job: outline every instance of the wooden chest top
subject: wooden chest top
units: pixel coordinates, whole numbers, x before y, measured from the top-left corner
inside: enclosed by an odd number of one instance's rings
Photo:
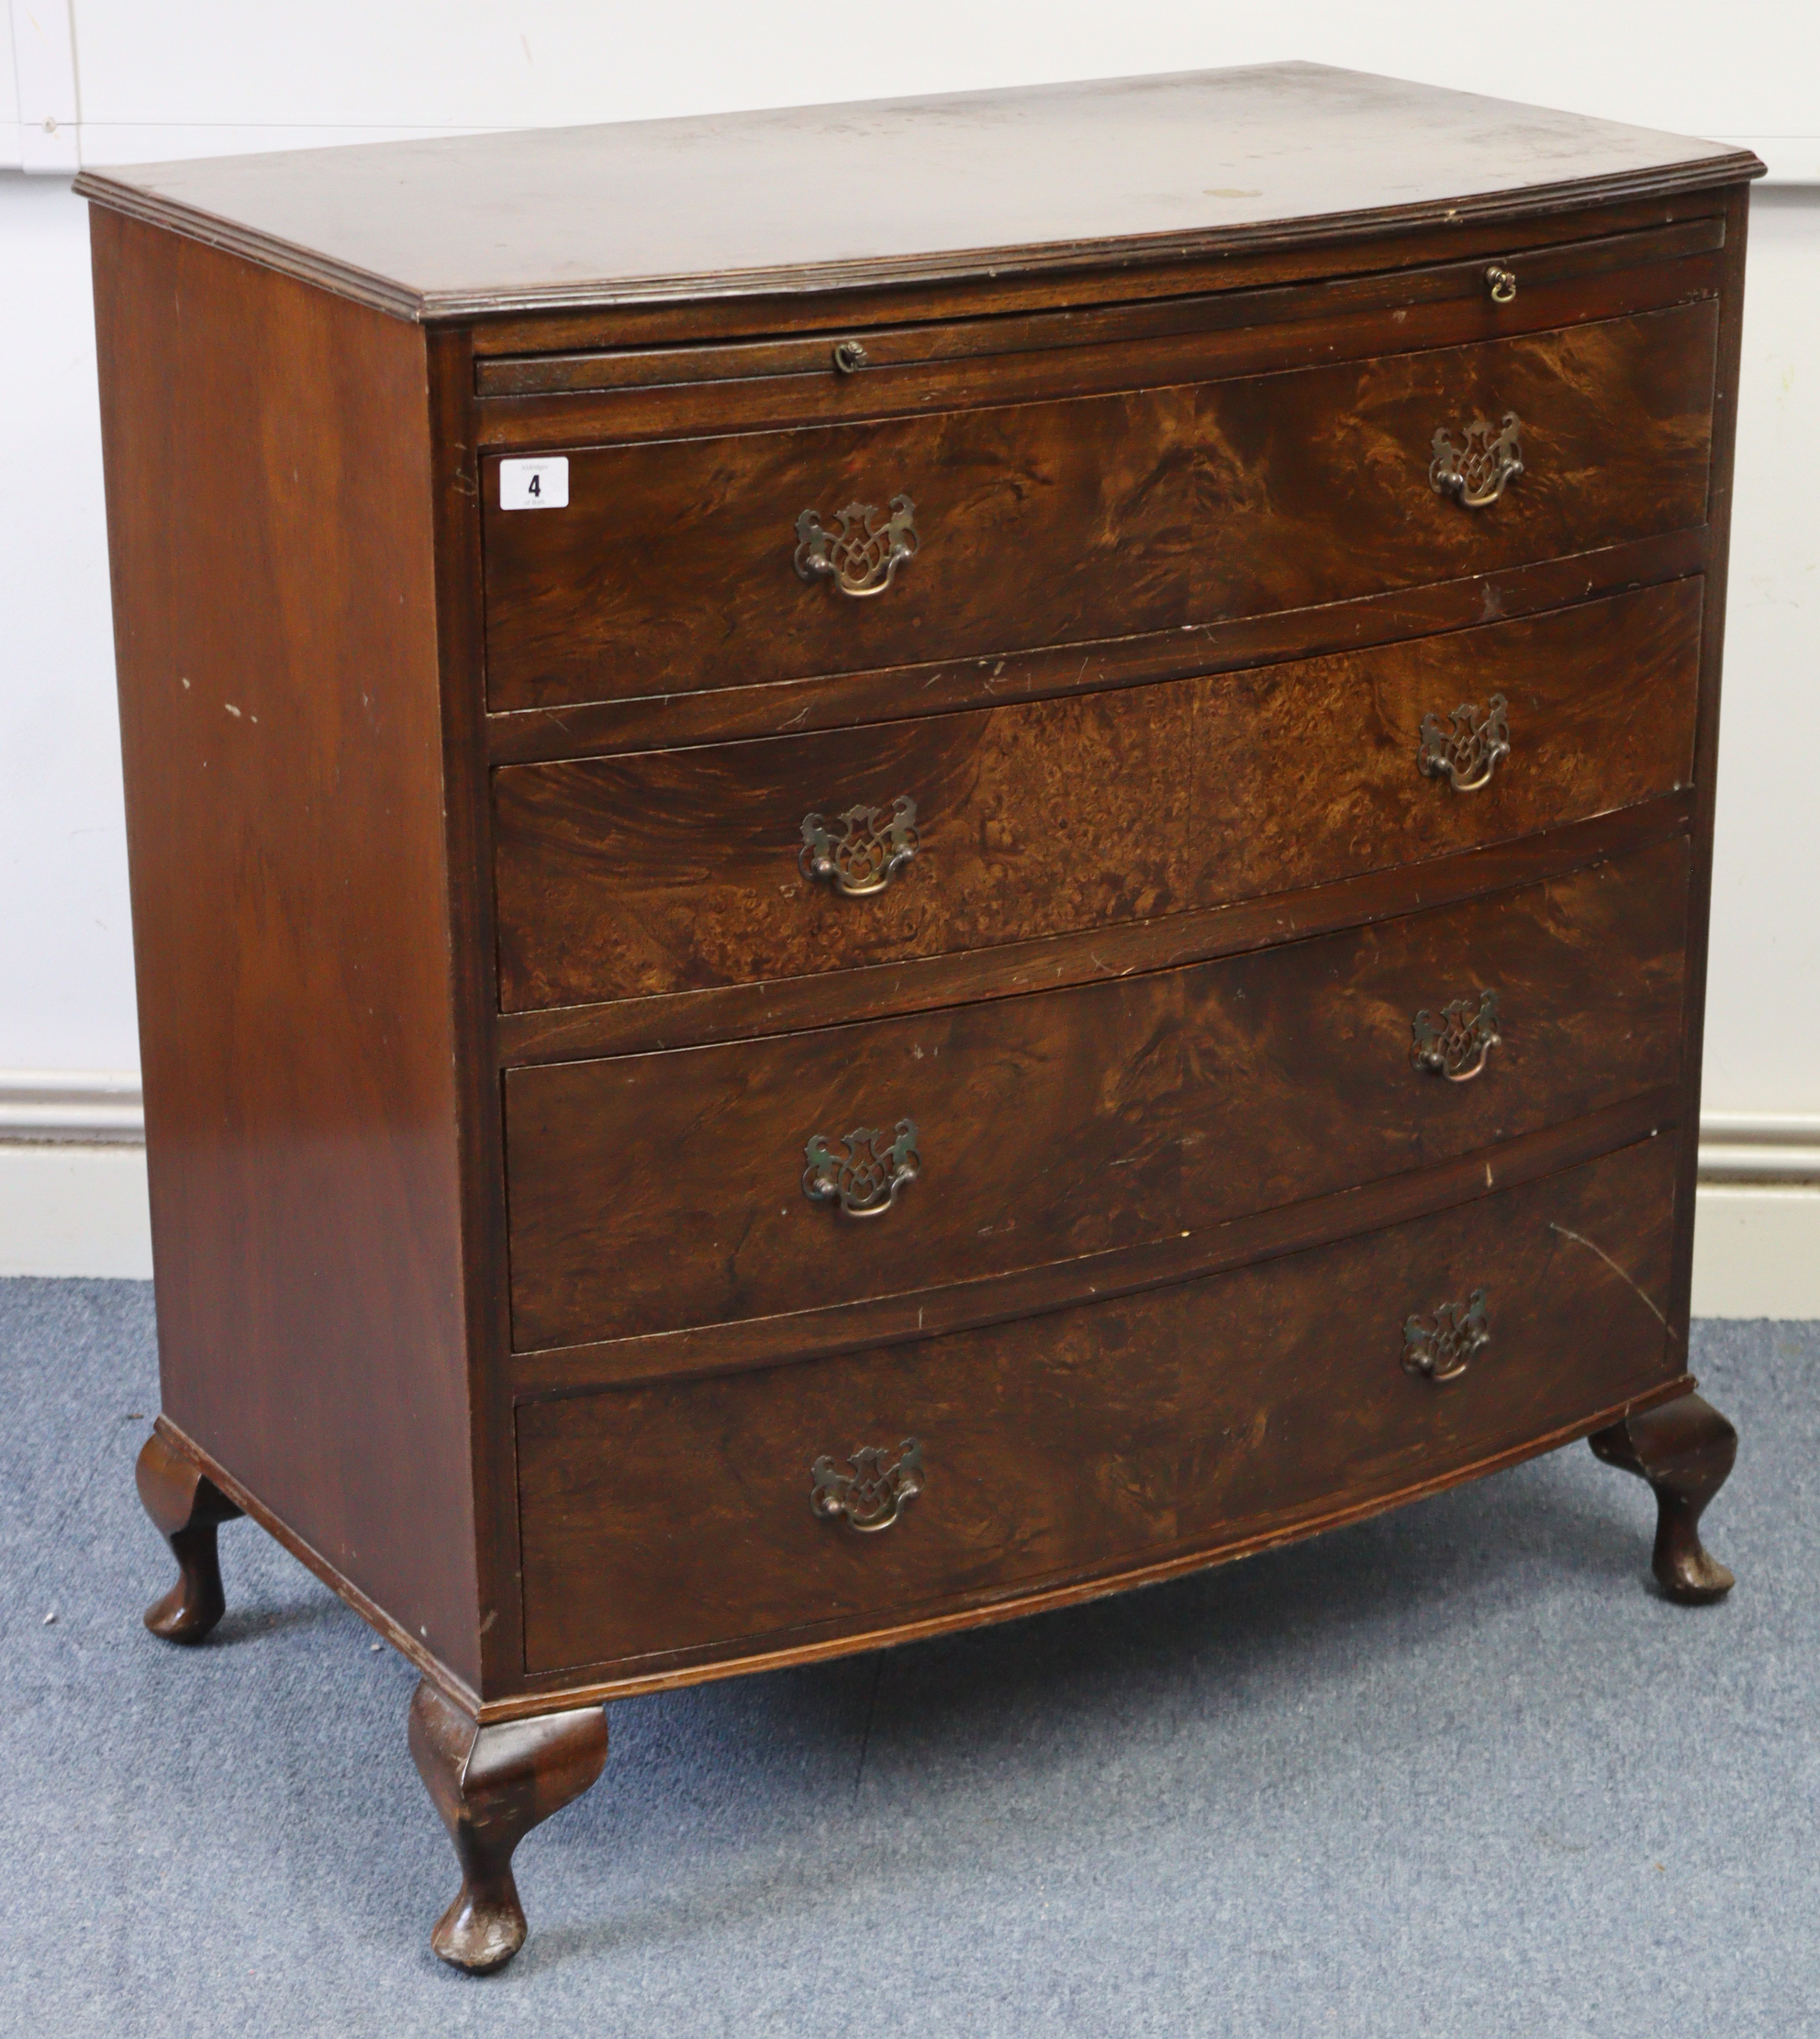
[[[667,298],[945,281],[1186,256],[1543,206],[1570,186],[1579,204],[1610,203],[1753,173],[1748,151],[1583,117],[1318,65],[1289,63],[1146,78],[254,156],[84,173],[76,190],[407,318],[433,319]]]

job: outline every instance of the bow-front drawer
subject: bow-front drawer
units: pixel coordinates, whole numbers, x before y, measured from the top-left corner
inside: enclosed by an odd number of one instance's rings
[[[705,1380],[617,1389],[521,1406],[516,1419],[527,1667],[534,1674],[597,1664],[639,1672],[901,1623],[1258,1543],[1408,1496],[1593,1421],[1676,1376],[1684,1354],[1667,1331],[1677,1142],[1667,1136],[1419,1221],[1205,1280],[921,1343]]]
[[[806,429],[547,449],[532,467],[483,461],[487,697],[495,711],[667,695],[1154,631],[1317,604],[1522,564],[1704,522],[1717,324],[1714,302],[1496,340],[1223,380]]]
[[[724,1045],[511,1070],[505,1080],[513,1343],[522,1351],[769,1317],[982,1279],[1146,1244],[1446,1159],[1639,1096],[1678,1075],[1688,845],[1680,836],[1625,858],[1455,907],[1194,966],[919,1015]]]
[[[494,775],[500,1002],[517,1012],[795,976],[972,950],[1292,889],[1513,839],[1667,794],[1691,780],[1703,585],[1697,577],[1539,617],[1270,668],[807,736],[498,769]]]

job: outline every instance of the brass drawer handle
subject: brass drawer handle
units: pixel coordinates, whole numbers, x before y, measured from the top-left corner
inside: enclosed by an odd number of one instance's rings
[[[849,1218],[872,1219],[884,1215],[895,1202],[901,1188],[916,1178],[919,1171],[918,1130],[912,1119],[900,1119],[892,1135],[873,1128],[857,1128],[840,1142],[831,1142],[820,1134],[811,1137],[805,1148],[807,1165],[802,1180],[804,1194],[814,1202],[835,1202]]]
[[[1456,793],[1475,792],[1488,784],[1497,764],[1512,752],[1505,696],[1491,695],[1482,721],[1476,703],[1462,704],[1452,712],[1451,728],[1445,729],[1434,714],[1425,714],[1420,726],[1419,768],[1424,775],[1447,778]]]
[[[1510,269],[1495,263],[1485,269],[1484,277],[1491,301],[1501,306],[1514,302],[1517,293],[1517,278]]]
[[[851,374],[868,364],[870,359],[865,347],[859,341],[848,340],[836,343],[832,351],[832,360],[835,370],[842,374]]]
[[[1505,413],[1495,437],[1490,421],[1477,417],[1462,432],[1462,444],[1457,447],[1446,429],[1437,429],[1434,437],[1429,479],[1435,493],[1450,496],[1466,508],[1479,509],[1497,501],[1509,483],[1524,473],[1521,449],[1521,425],[1515,412]]]
[[[819,1518],[833,1521],[844,1518],[851,1529],[863,1533],[886,1531],[895,1522],[901,1510],[923,1489],[924,1471],[921,1442],[913,1437],[900,1443],[896,1459],[888,1465],[886,1450],[869,1446],[854,1452],[847,1462],[854,1469],[850,1474],[837,1471],[833,1460],[824,1455],[814,1461],[810,1509]]]
[[[876,506],[854,502],[838,513],[835,530],[824,528],[816,510],[807,508],[797,519],[796,571],[804,581],[829,579],[842,595],[857,598],[874,597],[888,589],[899,568],[916,554],[919,540],[914,522],[914,503],[906,493],[892,497],[889,518],[881,526]]]
[[[1435,1073],[1456,1084],[1470,1081],[1482,1072],[1491,1049],[1500,1043],[1498,999],[1494,991],[1482,990],[1476,1009],[1469,998],[1456,999],[1444,1008],[1438,1025],[1425,1008],[1413,1017],[1412,1059],[1415,1068]]]
[[[1404,1345],[1401,1361],[1405,1372],[1438,1383],[1449,1382],[1463,1374],[1469,1363],[1490,1342],[1487,1291],[1475,1287],[1465,1305],[1448,1302],[1436,1307],[1433,1324],[1424,1323],[1417,1314],[1407,1318],[1404,1327]]]
[[[802,846],[798,857],[799,868],[808,879],[830,884],[843,896],[860,898],[884,890],[914,859],[920,847],[916,804],[910,796],[898,796],[888,814],[880,808],[857,805],[831,819],[814,811],[804,817],[801,826]]]

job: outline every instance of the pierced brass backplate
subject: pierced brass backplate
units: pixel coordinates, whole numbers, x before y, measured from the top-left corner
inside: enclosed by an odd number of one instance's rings
[[[880,808],[857,805],[832,818],[812,811],[802,819],[799,867],[807,878],[830,885],[843,897],[864,897],[882,891],[914,860],[920,847],[916,802],[909,795],[897,797],[888,814]]]
[[[1420,726],[1419,767],[1424,775],[1446,778],[1456,792],[1475,792],[1488,784],[1497,764],[1512,752],[1505,696],[1491,695],[1482,719],[1477,703],[1463,704],[1453,710],[1450,728],[1444,728],[1434,713],[1424,715]]]
[[[813,1135],[805,1147],[807,1167],[802,1179],[804,1193],[811,1201],[837,1203],[845,1215],[857,1219],[881,1218],[894,1204],[901,1188],[919,1174],[918,1130],[912,1119],[900,1119],[892,1135],[873,1128],[856,1128],[841,1142],[831,1142],[821,1135]]]
[[[1514,412],[1506,412],[1496,430],[1487,419],[1476,417],[1461,434],[1462,444],[1457,445],[1446,429],[1437,429],[1432,441],[1429,476],[1432,487],[1470,509],[1483,508],[1497,501],[1509,484],[1524,473],[1520,421]]]
[[[919,540],[914,520],[914,504],[907,493],[893,496],[888,518],[881,526],[876,506],[854,502],[839,512],[833,530],[824,527],[816,509],[806,509],[797,519],[796,571],[804,581],[829,580],[842,595],[859,599],[879,596],[889,586],[899,567],[915,555]]]
[[[922,1490],[925,1476],[921,1442],[913,1437],[900,1443],[896,1459],[888,1464],[884,1448],[865,1447],[853,1453],[847,1462],[853,1472],[838,1472],[832,1458],[819,1456],[812,1467],[811,1511],[826,1521],[844,1520],[857,1532],[879,1532],[892,1526],[902,1509]]]
[[[1404,1345],[1401,1361],[1405,1371],[1440,1384],[1455,1379],[1464,1373],[1470,1360],[1490,1343],[1487,1290],[1475,1287],[1465,1305],[1447,1301],[1436,1308],[1433,1323],[1424,1323],[1418,1314],[1410,1316],[1404,1323]]]
[[[1469,1082],[1482,1072],[1491,1049],[1500,1043],[1498,1000],[1495,992],[1487,989],[1480,994],[1476,1008],[1470,998],[1457,998],[1443,1008],[1438,1024],[1425,1008],[1417,1012],[1412,1024],[1412,1059],[1416,1068],[1437,1074],[1453,1083]]]

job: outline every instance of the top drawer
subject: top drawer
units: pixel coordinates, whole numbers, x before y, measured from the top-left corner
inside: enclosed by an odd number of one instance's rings
[[[843,425],[567,449],[567,502],[559,507],[502,510],[498,455],[484,462],[487,689],[495,711],[726,687],[1178,628],[1486,572],[1700,524],[1704,521],[1717,306],[1708,301],[1506,340],[1223,380]],[[1467,488],[1435,485],[1448,447],[1480,462]],[[830,574],[843,532],[855,550]]]

